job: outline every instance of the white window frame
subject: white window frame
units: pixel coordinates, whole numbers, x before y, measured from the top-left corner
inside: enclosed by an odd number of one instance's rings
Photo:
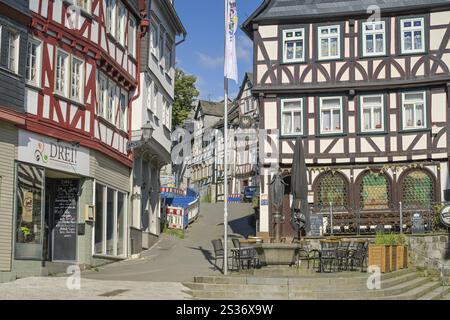
[[[413,18],[408,18],[400,19],[400,32],[401,52],[402,54],[421,53],[425,52],[426,41],[425,28],[425,19],[422,17],[417,17]],[[415,49],[414,46],[415,43],[414,38],[414,31],[420,31],[422,38],[422,49]],[[405,32],[411,32],[412,36],[411,40],[413,49],[409,50],[405,49]],[[412,23],[412,27],[404,27],[404,23],[408,21]],[[421,21],[421,27],[415,27],[414,24],[415,21]]]
[[[154,113],[153,108],[153,103],[154,105],[153,98],[153,94],[152,89],[153,85],[153,81],[150,76],[147,75],[145,78],[146,82],[146,100],[147,110],[152,111],[150,112]]]
[[[137,22],[135,18],[130,15],[128,31],[128,45],[129,53],[130,53],[132,57],[136,57],[136,45],[137,33]]]
[[[426,102],[427,96],[426,91],[411,91],[409,92],[402,92],[402,129],[405,130],[415,130],[426,129],[427,127],[427,100]],[[413,126],[406,126],[406,118],[405,105],[408,104],[414,104],[413,109],[414,121],[415,125]],[[416,120],[417,114],[416,112],[417,104],[421,104],[419,103],[423,104],[423,122],[421,126],[418,126]],[[408,100],[408,101],[405,99],[407,94],[422,94],[422,100]]]
[[[334,96],[332,97],[320,97],[319,102],[319,114],[320,124],[319,126],[321,135],[326,135],[331,134],[329,135],[343,133],[343,100],[342,96]],[[334,119],[333,115],[335,110],[339,110],[340,114],[340,129],[338,130],[334,130],[336,129],[326,131],[323,127],[323,112],[326,110],[330,110],[331,124],[333,128],[333,119]],[[331,107],[326,107],[326,109],[323,105],[323,101],[326,100],[331,100],[333,99],[339,99],[340,103],[340,105],[339,106]]]
[[[173,50],[173,46],[170,40],[168,39],[166,39],[165,43],[164,60],[165,60],[164,64],[164,68],[167,73],[169,73],[172,67],[172,61],[173,53],[172,55]]]
[[[161,116],[161,119],[159,120],[163,120],[162,113],[162,109],[159,113],[158,110],[158,104],[159,92],[159,88],[157,84],[155,83],[153,83],[153,87],[152,98],[154,109],[153,109],[156,116],[159,117]]]
[[[108,79],[103,73],[99,73],[98,87],[99,99],[98,104],[99,102],[99,109],[97,115],[103,117],[101,118],[106,118],[106,110],[108,106],[108,99],[109,95],[108,88]],[[101,86],[102,80],[105,86],[106,87],[102,88],[102,84]]]
[[[58,48],[56,53],[55,76],[55,92],[67,98],[70,89],[70,85],[69,81],[70,77],[70,73],[71,58],[70,54]],[[65,56],[63,68],[58,69],[58,59],[59,55]],[[60,74],[64,73],[62,78]]]
[[[19,63],[20,39],[20,33],[14,30],[9,28],[5,28],[7,31],[8,35],[7,39],[7,43],[3,44],[6,46],[7,54],[7,63],[6,68],[10,71],[16,74],[18,74],[19,67]],[[14,53],[13,51],[13,57],[11,57],[11,37],[14,37],[13,44]],[[11,65],[11,61],[13,61],[13,65]]]
[[[90,14],[91,14],[92,2],[92,0],[76,0],[71,2],[73,3],[82,10]]]
[[[107,108],[105,112],[106,117],[104,118],[110,123],[115,125],[115,119],[117,100],[116,102],[117,96],[117,86],[113,81],[109,80],[108,81],[108,97]]]
[[[79,102],[83,102],[84,92],[83,87],[84,89],[84,61],[81,59],[72,55],[70,61],[71,59],[70,70],[70,98],[74,100]],[[79,93],[78,91],[78,96],[74,95],[73,89],[74,90],[73,84],[74,86],[74,76],[73,69],[74,61],[79,63],[80,65],[80,70],[78,87]]]
[[[158,40],[159,48],[159,61],[162,65],[163,58],[165,57],[164,53],[165,49],[165,31],[160,25],[159,30],[159,42]]]
[[[119,128],[123,131],[127,131],[128,125],[127,126],[128,116],[128,95],[125,91],[121,89],[120,91],[119,100],[120,115],[119,124]],[[124,105],[121,103],[125,102],[125,104]]]
[[[363,55],[364,57],[381,56],[386,55],[386,23],[383,19],[379,21],[369,22],[362,22],[362,43]],[[377,45],[376,40],[376,36],[381,34],[383,37],[383,52],[376,52]],[[372,34],[373,38],[373,44],[374,52],[367,52],[367,36]],[[375,27],[380,24],[383,28],[380,30],[376,30]],[[372,25],[373,30],[366,30],[366,27]]]
[[[29,35],[27,46],[26,74],[25,77],[27,83],[33,85],[38,86],[40,85],[41,73],[41,63],[42,65],[41,57],[42,43],[41,41],[36,39]],[[34,65],[35,73],[35,79],[33,80],[30,79],[31,75],[30,73],[33,69],[31,65],[28,67],[30,57],[29,46],[30,48],[30,43],[36,46],[36,50],[35,67]]]
[[[304,28],[299,28],[297,29],[293,29],[283,30],[283,61],[284,63],[295,62],[304,62],[305,60],[306,38],[305,33],[306,35],[306,29]],[[297,47],[296,43],[300,40],[304,41],[303,42],[302,56],[299,58],[295,58],[295,52]],[[293,50],[294,56],[292,59],[288,59],[287,56],[287,43],[289,42],[293,42],[294,44]],[[292,38],[287,38],[287,33],[291,33],[293,34]],[[298,32],[301,32],[302,34],[303,35],[299,36],[294,35]]]
[[[167,100],[163,95],[162,97],[162,102],[161,106],[162,110],[162,121],[163,125],[167,127],[167,114],[166,116],[167,110]]]
[[[360,96],[360,124],[361,132],[382,132],[385,130],[384,105],[384,95],[382,94],[376,94],[372,95],[364,95]],[[371,128],[367,129],[365,129],[364,124],[364,109],[370,109],[371,117],[371,125],[370,123]],[[374,113],[374,109],[379,108],[381,107],[381,128],[376,128],[375,126]],[[365,105],[364,102],[364,98],[368,98],[366,97],[377,97],[381,98],[381,104],[379,105],[375,104],[371,104]]]
[[[125,45],[126,27],[127,15],[127,11],[125,5],[120,1],[118,1],[117,6],[116,15],[117,13],[116,24],[117,29],[116,34],[116,40],[123,46]]]
[[[150,30],[149,34],[150,40],[150,51],[156,58],[157,56],[157,51],[159,39],[158,25],[152,22],[150,24]],[[155,31],[154,32],[154,33],[151,32]]]
[[[281,102],[281,108],[280,113],[281,117],[280,120],[280,124],[281,132],[282,136],[296,136],[303,135],[304,131],[304,99],[302,98],[291,98],[289,99],[282,99]],[[290,132],[286,132],[284,127],[283,124],[283,115],[286,113],[290,113],[292,118]],[[301,114],[301,131],[299,132],[295,132],[294,127],[294,113],[296,112],[300,112]],[[285,110],[285,106],[286,102],[299,102],[300,104],[299,108],[293,109]]]
[[[337,24],[338,25],[332,25],[320,26],[317,28],[318,38],[318,59],[321,60],[327,60],[340,59],[341,57],[341,40],[342,34],[341,25]],[[333,56],[330,55],[324,56],[322,51],[321,40],[323,39],[327,39],[328,41],[328,46],[329,52],[327,52],[330,53],[331,49],[330,42],[331,44],[331,38],[333,38],[337,37],[337,54]],[[330,33],[330,30],[336,28],[337,28],[338,31],[337,35],[332,35],[329,33],[327,35],[322,35],[321,32],[323,29],[327,29]]]
[[[106,22],[106,31],[115,38],[116,34],[116,18],[117,4],[117,0],[106,0],[106,18],[105,16]]]

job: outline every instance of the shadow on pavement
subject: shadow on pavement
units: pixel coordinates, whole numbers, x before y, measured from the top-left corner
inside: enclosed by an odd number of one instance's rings
[[[215,268],[214,260],[214,256],[212,255],[210,250],[205,249],[201,246],[197,247],[185,247],[194,250],[200,251],[208,262]]]
[[[251,225],[249,223],[252,219],[253,218],[253,214],[249,214],[249,215],[230,221],[229,220],[229,225],[233,232],[233,233],[238,234],[246,238],[251,235],[253,235],[254,236],[256,232],[255,228]]]

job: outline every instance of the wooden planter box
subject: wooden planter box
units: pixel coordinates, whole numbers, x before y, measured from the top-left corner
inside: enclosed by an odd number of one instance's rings
[[[375,265],[379,267],[382,273],[391,272],[391,248],[390,246],[382,245],[378,245],[370,244],[368,250],[368,266],[372,266]]]
[[[397,245],[391,245],[393,246],[388,246],[389,250],[390,259],[390,271],[396,271],[398,266],[397,261]]]
[[[396,249],[397,261],[397,270],[402,269],[408,268],[408,250],[406,246],[402,246],[398,245]]]

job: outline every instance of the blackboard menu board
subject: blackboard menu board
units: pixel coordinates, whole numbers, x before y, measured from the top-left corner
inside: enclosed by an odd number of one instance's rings
[[[55,226],[53,232],[53,261],[76,261],[76,255],[77,230],[78,210],[78,180],[65,179],[63,180],[58,180],[55,185],[54,208],[54,218]]]
[[[323,228],[323,215],[321,214],[311,214],[310,217],[310,236],[321,236],[321,228]]]
[[[416,234],[419,233],[424,233],[425,229],[424,226],[424,222],[421,214],[419,213],[414,213],[412,217],[412,233]]]

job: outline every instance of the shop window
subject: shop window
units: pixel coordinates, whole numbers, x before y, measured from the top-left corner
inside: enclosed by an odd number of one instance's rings
[[[389,185],[387,177],[383,174],[376,172],[366,172],[362,178],[359,186],[360,198],[360,208],[364,210],[379,209],[389,209]]]
[[[127,194],[97,183],[95,192],[96,198],[96,210],[95,233],[95,244],[94,253],[113,256],[122,256],[126,254],[125,245],[125,239],[126,216],[127,212],[126,207],[126,202]]]
[[[316,198],[316,206],[320,209],[327,209],[332,205],[334,209],[343,209],[347,208],[348,204],[348,186],[347,182],[343,176],[339,173],[327,172],[322,175],[318,178],[317,185],[315,190]]]
[[[402,185],[402,204],[405,209],[428,209],[432,206],[432,202],[434,198],[435,193],[433,179],[428,173],[423,170],[413,170],[406,174],[403,180]]]
[[[17,209],[16,222],[15,247],[15,259],[34,259],[41,260],[43,257],[43,239],[44,235],[43,220],[43,204],[44,170],[36,167],[24,164],[17,164],[17,188],[16,205]]]

